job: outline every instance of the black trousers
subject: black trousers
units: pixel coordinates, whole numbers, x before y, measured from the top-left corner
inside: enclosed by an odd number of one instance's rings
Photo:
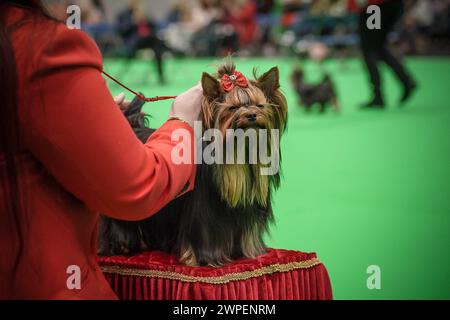
[[[387,37],[401,17],[403,13],[404,8],[402,0],[389,0],[378,5],[380,7],[381,19],[381,29],[371,29],[367,28],[367,19],[372,14],[367,14],[364,9],[359,16],[359,26],[360,44],[365,64],[367,68],[373,88],[373,92],[375,99],[382,99],[381,88],[381,83],[378,65],[380,61],[386,63],[394,72],[398,78],[405,86],[409,84],[411,79],[401,62],[391,53],[387,47]]]
[[[164,81],[163,58],[163,53],[166,51],[171,51],[165,44],[162,40],[154,36],[149,36],[142,38],[137,38],[132,45],[128,53],[128,58],[131,58],[135,56],[137,51],[141,49],[152,49],[154,53],[155,57],[155,62],[158,75],[160,81]]]

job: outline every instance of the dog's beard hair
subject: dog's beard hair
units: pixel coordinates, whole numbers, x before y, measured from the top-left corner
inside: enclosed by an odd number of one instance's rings
[[[214,166],[214,181],[223,200],[232,208],[240,206],[243,207],[256,203],[262,206],[266,206],[267,204],[269,192],[269,180],[267,176],[260,175],[260,167],[258,164],[254,165],[230,164],[218,164]]]
[[[222,198],[231,208],[248,206],[256,203],[264,207],[268,204],[270,185],[269,176],[261,175],[261,163],[267,164],[271,149],[271,129],[284,129],[285,111],[283,106],[279,106],[269,102],[263,92],[252,83],[246,88],[235,88],[224,96],[211,102],[205,98],[202,102],[203,118],[207,128],[217,128],[225,139],[230,139],[226,133],[227,129],[237,129],[241,128],[245,131],[249,128],[256,129],[256,141],[249,143],[249,139],[245,138],[245,164],[238,164],[236,143],[232,155],[224,154],[224,164],[214,164],[213,170],[215,184]],[[259,148],[260,138],[259,131],[262,127],[267,130],[267,145],[264,159],[260,159]],[[244,120],[247,113],[256,113],[258,119],[250,124]],[[256,156],[256,163],[249,164],[250,155]],[[234,164],[226,164],[227,157],[232,157]],[[236,112],[229,109],[237,106],[240,108]],[[223,143],[223,149],[228,151],[226,147],[226,140]]]
[[[250,143],[249,139],[245,139],[245,164],[238,164],[238,148],[235,143],[231,155],[225,153],[224,158],[224,164],[215,164],[213,168],[215,184],[221,196],[222,200],[226,201],[231,208],[239,207],[245,207],[256,203],[264,207],[267,207],[270,185],[269,176],[261,174],[262,167],[262,163],[267,164],[270,153],[270,136],[269,134],[266,142],[268,145],[265,154],[259,155],[259,150],[260,136],[257,134],[255,143]],[[233,164],[227,164],[226,161],[228,157],[232,158]],[[253,164],[249,164],[250,158],[257,161]],[[228,151],[224,145],[224,149]]]

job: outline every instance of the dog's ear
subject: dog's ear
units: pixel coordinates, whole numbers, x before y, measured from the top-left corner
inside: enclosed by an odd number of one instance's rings
[[[220,96],[220,85],[217,79],[216,79],[212,76],[209,74],[204,72],[202,75],[202,79],[201,82],[203,90],[203,94],[211,101]]]
[[[280,88],[279,81],[279,72],[278,67],[274,67],[272,68],[257,79],[256,84],[267,96],[272,96],[276,90]]]

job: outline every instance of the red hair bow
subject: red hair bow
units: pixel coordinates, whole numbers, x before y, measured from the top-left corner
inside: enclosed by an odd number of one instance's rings
[[[221,81],[221,85],[224,91],[228,92],[232,90],[236,85],[240,87],[244,88],[248,86],[248,82],[246,78],[242,73],[238,71],[234,71],[232,75],[230,75],[226,74],[222,76]]]

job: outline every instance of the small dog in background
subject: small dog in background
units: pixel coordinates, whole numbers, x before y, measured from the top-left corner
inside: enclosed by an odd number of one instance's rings
[[[303,69],[297,68],[293,72],[291,78],[294,88],[298,95],[299,99],[299,104],[305,107],[306,111],[310,111],[314,104],[318,104],[320,107],[320,112],[323,113],[327,106],[331,105],[335,112],[339,112],[339,105],[337,99],[337,97],[331,77],[327,74],[320,83],[314,84],[310,84],[305,82]]]
[[[263,238],[273,220],[271,201],[272,192],[280,186],[280,174],[279,169],[274,175],[262,175],[260,169],[268,164],[258,157],[257,161],[252,163],[217,164],[198,163],[194,190],[175,199],[150,218],[137,222],[121,221],[102,216],[100,225],[98,249],[100,255],[130,255],[149,250],[158,250],[177,255],[182,263],[189,265],[203,265],[218,266],[242,257],[253,258],[265,252],[266,248]],[[202,81],[203,92],[202,111],[202,119],[203,129],[217,129],[223,134],[228,129],[256,130],[267,129],[268,139],[279,139],[285,129],[287,121],[287,102],[280,90],[278,68],[275,67],[254,80],[249,80],[236,70],[234,63],[228,62],[220,66],[215,76],[203,72]],[[144,116],[138,107],[128,110],[125,114],[138,137],[144,142],[154,130],[144,127]],[[268,153],[275,153],[280,160],[280,149],[273,150],[268,142]],[[233,150],[226,149],[226,153],[231,152],[232,157],[236,156],[238,147]],[[254,147],[245,139],[245,146],[247,150]],[[279,135],[273,137],[271,129],[278,129]],[[219,142],[225,147],[227,138]],[[203,140],[203,149],[209,145]],[[260,149],[261,143],[257,142],[256,147]]]

